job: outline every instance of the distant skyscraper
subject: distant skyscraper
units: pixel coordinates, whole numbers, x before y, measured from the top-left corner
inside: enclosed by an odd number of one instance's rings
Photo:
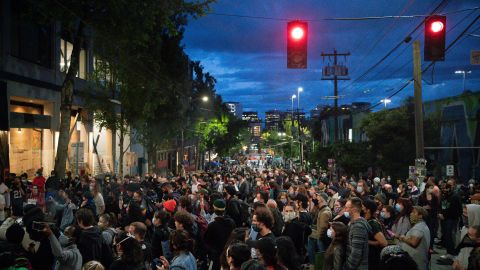
[[[266,112],[265,113],[265,129],[271,131],[278,131],[282,130],[282,120],[283,112],[280,111],[275,109],[276,110],[270,110]]]
[[[258,112],[252,111],[246,111],[242,113],[242,120],[250,122],[256,122],[260,121],[259,117],[258,116]]]
[[[238,102],[225,102],[226,105],[229,110],[229,112],[233,114],[234,116],[238,118],[242,118],[243,109],[242,105]]]

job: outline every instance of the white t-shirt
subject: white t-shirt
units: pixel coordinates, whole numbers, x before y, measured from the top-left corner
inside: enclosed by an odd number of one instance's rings
[[[417,223],[407,232],[406,236],[407,238],[411,236],[418,238],[421,238],[420,243],[416,248],[414,248],[404,242],[400,242],[400,247],[408,253],[417,264],[419,270],[428,270],[428,253],[430,245],[430,233],[429,229],[424,221],[420,221],[422,222]]]

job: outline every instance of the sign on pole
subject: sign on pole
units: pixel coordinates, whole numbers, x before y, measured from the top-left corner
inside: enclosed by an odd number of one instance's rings
[[[471,65],[480,65],[480,50],[472,50],[471,53],[470,57],[470,61]]]
[[[454,165],[446,165],[446,175],[449,176],[454,176]]]
[[[409,178],[411,179],[415,179],[416,175],[415,176],[416,172],[416,167],[414,166],[409,166]]]

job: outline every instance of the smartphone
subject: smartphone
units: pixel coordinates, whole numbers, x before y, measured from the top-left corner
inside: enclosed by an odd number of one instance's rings
[[[33,220],[32,229],[37,231],[41,231],[45,228],[46,224],[47,223],[34,221]]]
[[[388,233],[390,237],[394,237],[394,235],[395,235],[393,231],[389,230],[387,230],[387,234]]]

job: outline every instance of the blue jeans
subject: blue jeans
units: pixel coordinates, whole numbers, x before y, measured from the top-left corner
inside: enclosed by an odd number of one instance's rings
[[[307,251],[310,264],[314,264],[315,260],[315,254],[318,252],[323,252],[327,249],[326,248],[322,241],[318,239],[316,239],[309,237],[308,240],[307,247]]]

